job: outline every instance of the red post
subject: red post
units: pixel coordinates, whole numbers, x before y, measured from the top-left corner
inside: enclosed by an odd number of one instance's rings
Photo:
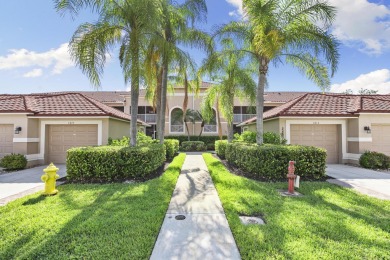
[[[287,173],[288,183],[288,193],[293,194],[294,194],[294,181],[296,177],[295,173],[294,175],[295,169],[295,165],[294,167],[295,162],[293,161],[289,161],[288,174]]]

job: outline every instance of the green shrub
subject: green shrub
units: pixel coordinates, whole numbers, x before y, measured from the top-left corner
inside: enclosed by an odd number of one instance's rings
[[[225,159],[225,153],[228,142],[227,140],[217,140],[219,141],[215,141],[215,149],[216,153],[221,159]]]
[[[362,167],[370,169],[389,169],[390,167],[390,157],[382,153],[369,151],[365,151],[361,156],[359,160],[359,163]]]
[[[127,179],[139,178],[143,179],[148,178],[165,162],[165,149],[164,145],[158,144],[150,144],[148,145],[132,147],[111,146],[89,147],[80,147],[67,150],[67,178],[72,181],[82,181],[103,182]]]
[[[287,140],[282,137],[278,134],[273,132],[264,132],[263,135],[263,143],[266,144],[286,144]],[[255,144],[256,142],[257,133],[255,132],[249,131],[245,131],[240,135],[236,133],[234,136],[235,141],[239,141],[252,144]]]
[[[207,147],[205,143],[201,141],[184,141],[186,142],[182,142],[180,149],[183,151],[206,151],[207,149]]]
[[[8,170],[14,170],[23,169],[25,168],[27,164],[27,160],[25,156],[21,154],[11,154],[3,157],[0,161],[0,166]]]
[[[285,145],[273,145],[267,144],[260,146],[254,144],[250,145],[238,142],[227,144],[225,154],[228,162],[242,169],[250,177],[258,179],[277,180],[286,179],[286,175],[288,171],[288,165],[289,161],[295,161],[295,173],[305,179],[319,179],[325,176],[326,156],[326,151],[323,149],[315,147],[294,145],[295,146]]]
[[[158,143],[158,141],[153,139],[142,132],[137,132],[137,145],[143,145],[147,144]],[[129,146],[130,138],[131,137],[125,136],[124,136],[120,139],[115,139],[109,138],[108,141],[108,145],[115,146]]]
[[[164,143],[166,150],[166,156],[167,160],[172,160],[177,153],[178,153],[179,149],[179,141],[175,139],[164,139]]]
[[[220,140],[219,136],[190,136],[190,141],[203,141],[206,145],[208,150],[214,150],[215,141]],[[186,135],[180,135],[176,136],[167,136],[164,138],[169,139],[175,139],[179,140],[181,146],[182,141],[183,142],[188,141],[188,136]],[[221,138],[223,139],[227,139],[226,135]]]

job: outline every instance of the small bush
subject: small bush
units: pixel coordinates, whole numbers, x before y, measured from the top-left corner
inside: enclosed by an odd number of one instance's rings
[[[67,150],[67,178],[72,181],[82,181],[103,182],[127,179],[143,179],[148,178],[165,162],[165,149],[164,145],[158,144],[150,144],[148,145],[132,147],[111,146],[89,147],[80,147]]]
[[[23,169],[25,168],[27,164],[27,160],[25,156],[21,154],[12,154],[4,156],[1,160],[0,158],[0,166],[8,170],[16,170]]]
[[[164,143],[166,150],[166,156],[167,160],[172,160],[177,153],[178,153],[179,149],[179,141],[175,139],[164,139]]]
[[[225,153],[228,142],[227,140],[219,140],[215,142],[215,149],[216,153],[221,159],[225,159]]]
[[[137,132],[137,145],[143,145],[147,144],[158,143],[158,140],[155,140],[145,134],[146,133],[141,132]],[[113,146],[129,146],[130,141],[130,137],[126,136],[124,136],[120,139],[115,139],[109,138],[108,141],[108,145]]]
[[[266,144],[282,144],[282,145],[286,144],[287,140],[285,139],[280,135],[276,133],[272,132],[264,132],[263,135],[263,143]],[[249,131],[245,131],[240,135],[236,133],[234,136],[235,141],[239,141],[252,144],[255,144],[256,142],[257,133],[255,132]]]
[[[382,153],[369,151],[365,151],[361,156],[359,160],[359,163],[362,167],[370,169],[389,169],[390,167],[390,157]]]
[[[285,145],[272,145],[268,144],[260,146],[256,145],[250,145],[238,142],[227,144],[225,154],[228,162],[240,168],[248,174],[248,176],[256,179],[279,180],[284,180],[288,171],[288,164],[291,160],[296,162],[295,167],[295,173],[305,179],[319,179],[325,176],[326,156],[326,151],[323,149],[315,147],[294,145],[295,146]]]
[[[203,141],[206,145],[208,150],[214,150],[215,141],[220,140],[219,136],[205,136],[201,135],[203,136],[190,136],[190,141]],[[167,136],[164,138],[169,139],[175,139],[179,140],[181,146],[182,141],[183,142],[188,141],[188,136],[186,135],[181,135],[175,136],[171,135],[173,136]],[[223,136],[222,139],[227,139],[227,136]]]
[[[207,149],[207,147],[204,142],[200,141],[184,141],[186,142],[182,142],[181,146],[181,150],[184,151],[206,151]]]

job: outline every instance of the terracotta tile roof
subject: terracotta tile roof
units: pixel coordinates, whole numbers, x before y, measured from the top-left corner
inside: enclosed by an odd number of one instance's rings
[[[280,106],[274,108],[268,111],[264,112],[263,119],[269,119],[282,116],[299,117],[311,116],[316,117],[345,117],[356,116],[360,113],[369,112],[386,113],[390,113],[390,95],[354,95],[307,93],[307,94],[292,100]],[[239,126],[247,125],[256,122],[256,117],[255,117],[243,122]]]
[[[124,103],[125,101],[124,95],[130,95],[130,92],[122,91],[67,91],[65,92],[56,92],[37,94],[38,95],[48,95],[59,94],[76,93],[80,93],[92,98],[98,101],[105,103]]]
[[[265,92],[264,95],[264,101],[266,102],[285,103],[289,101],[304,95],[308,93],[309,92]]]
[[[108,116],[130,121],[130,116],[114,108],[108,106],[84,94],[69,92],[71,93],[51,94],[42,94],[20,95],[6,95],[0,96],[0,113],[15,112],[31,112],[35,116],[97,116],[95,117],[104,116]],[[140,120],[139,119],[138,122],[144,125],[149,125]]]

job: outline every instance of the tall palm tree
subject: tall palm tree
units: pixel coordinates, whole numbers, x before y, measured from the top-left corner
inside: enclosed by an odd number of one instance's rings
[[[205,60],[199,71],[200,74],[208,73],[217,83],[208,89],[202,103],[202,112],[208,120],[213,114],[213,107],[217,102],[217,112],[221,111],[223,117],[227,120],[228,126],[228,142],[233,141],[233,131],[234,101],[235,97],[244,98],[249,98],[252,104],[254,102],[256,85],[252,77],[253,71],[250,67],[243,67],[244,57],[244,53],[231,51],[235,49],[233,41],[230,39],[224,39],[220,42],[223,47],[223,51],[214,53]]]
[[[98,21],[94,23],[85,23],[79,26],[72,38],[70,42],[70,53],[75,62],[88,77],[93,85],[100,86],[100,78],[103,72],[107,54],[111,48],[118,44],[120,45],[119,54],[120,64],[122,68],[125,83],[131,83],[131,108],[130,145],[135,147],[136,143],[139,90],[141,75],[141,70],[140,66],[142,57],[142,48],[145,44],[158,24],[159,11],[162,9],[160,1],[152,0],[72,0],[54,0],[56,8],[59,12],[69,12],[76,15],[82,8],[90,8],[98,13]]]
[[[328,69],[323,63],[329,64],[332,77],[336,71],[339,57],[337,40],[329,33],[329,29],[335,17],[336,9],[328,4],[326,0],[243,0],[243,5],[246,21],[232,23],[219,27],[215,32],[215,37],[231,37],[241,44],[238,51],[243,51],[258,63],[258,81],[256,93],[257,127],[257,144],[261,145],[263,141],[263,126],[264,88],[266,84],[270,63],[286,63],[295,67],[323,90],[329,88],[330,84]]]
[[[184,64],[191,60],[190,56],[187,52],[183,50],[183,47],[197,47],[206,50],[210,50],[209,46],[210,40],[208,35],[194,27],[195,22],[202,21],[206,19],[207,9],[205,0],[187,0],[180,4],[172,0],[160,0],[162,5],[160,25],[156,31],[155,36],[150,43],[157,47],[161,55],[161,87],[160,97],[158,97],[157,106],[157,130],[158,138],[162,144],[164,139],[165,125],[166,100],[168,85],[168,75],[170,67],[176,67],[171,63]]]

